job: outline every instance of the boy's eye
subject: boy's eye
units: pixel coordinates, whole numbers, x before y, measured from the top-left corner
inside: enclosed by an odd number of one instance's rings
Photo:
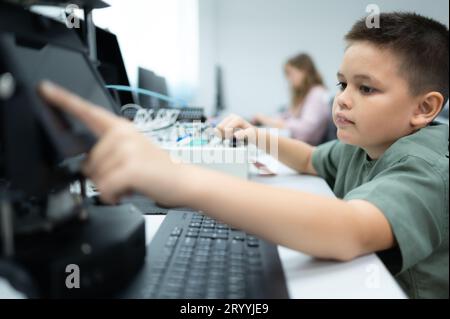
[[[342,82],[338,82],[337,86],[339,87],[341,91],[344,91],[346,89],[347,85],[347,83]]]
[[[364,94],[371,94],[375,92],[376,90],[373,88],[366,86],[362,85],[361,87],[360,85],[360,92]]]

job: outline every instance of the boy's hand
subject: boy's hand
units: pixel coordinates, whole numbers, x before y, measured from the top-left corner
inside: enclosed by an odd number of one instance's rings
[[[256,114],[255,114],[252,120],[252,124],[257,125],[268,125],[269,121],[270,123],[270,118],[264,114],[258,113]]]
[[[221,137],[225,139],[232,139],[233,136],[239,140],[243,139],[247,137],[249,142],[256,144],[256,137],[257,129],[252,125],[248,122],[242,118],[236,115],[232,114],[225,118],[222,122],[218,124],[216,128]]]
[[[262,114],[257,113],[255,116],[252,120],[253,125],[260,125],[274,128],[278,128],[281,129],[285,127],[284,121],[281,119],[275,118]]]
[[[179,181],[184,179],[180,176],[183,165],[173,163],[167,153],[152,144],[149,139],[140,133],[128,122],[49,82],[43,82],[39,87],[39,92],[44,99],[52,105],[72,115],[81,121],[99,137],[99,141],[91,151],[83,167],[83,174],[92,179],[99,189],[102,200],[108,203],[115,203],[123,196],[133,191],[139,192],[148,196],[160,203],[168,206],[176,205],[182,191]]]

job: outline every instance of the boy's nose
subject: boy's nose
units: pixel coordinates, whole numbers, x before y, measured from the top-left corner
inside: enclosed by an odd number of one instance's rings
[[[349,90],[344,90],[344,91],[337,95],[335,99],[335,102],[339,108],[340,109],[351,109],[352,107],[352,102],[350,97],[347,91]]]

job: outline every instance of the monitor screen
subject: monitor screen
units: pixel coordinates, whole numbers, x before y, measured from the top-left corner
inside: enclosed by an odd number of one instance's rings
[[[107,85],[115,85],[130,86],[130,84],[120,47],[116,36],[112,33],[100,28],[96,28],[97,50],[97,56],[99,63],[98,70]],[[134,104],[134,98],[131,92],[123,92],[111,91],[112,95],[116,98],[118,103],[122,106],[128,104]]]
[[[138,72],[138,82],[139,88],[147,90],[166,96],[168,95],[167,83],[165,78],[156,74],[152,71],[141,67],[139,67]],[[139,101],[142,106],[148,108],[154,108],[167,107],[169,102],[142,94],[139,97]]]
[[[48,79],[66,88],[88,100],[98,105],[106,108],[115,113],[118,108],[108,96],[106,91],[95,77],[91,70],[86,57],[79,52],[63,48],[52,44],[49,44],[44,47],[38,49],[27,46],[15,45],[14,50],[17,58],[23,66],[24,74],[28,83],[35,86],[43,79]]]

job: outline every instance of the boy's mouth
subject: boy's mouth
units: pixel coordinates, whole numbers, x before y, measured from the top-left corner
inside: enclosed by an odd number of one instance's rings
[[[344,127],[352,125],[356,124],[355,123],[347,118],[346,116],[341,113],[336,113],[335,116],[335,124],[339,127]]]

